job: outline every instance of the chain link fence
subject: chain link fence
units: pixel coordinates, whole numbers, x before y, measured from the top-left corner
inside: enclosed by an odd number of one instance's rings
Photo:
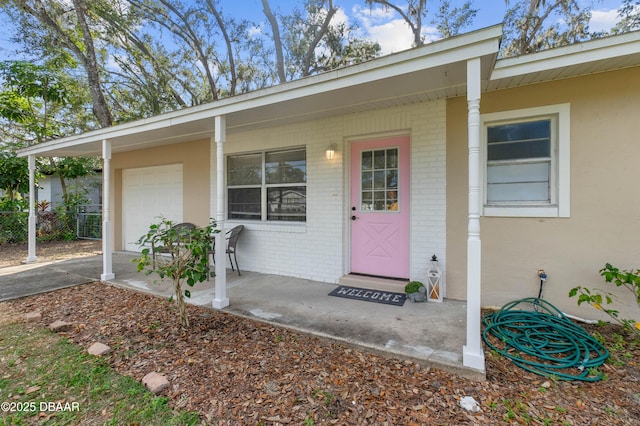
[[[28,212],[0,211],[0,245],[26,242],[28,238]]]
[[[101,205],[79,205],[76,211],[44,210],[37,211],[37,237],[42,240],[97,239],[101,239],[102,231],[102,220]],[[0,245],[9,244],[23,243],[28,241],[28,212],[16,211],[0,211]]]
[[[77,238],[82,239],[101,239],[102,231],[102,206],[99,204],[78,205],[78,209],[76,219]]]

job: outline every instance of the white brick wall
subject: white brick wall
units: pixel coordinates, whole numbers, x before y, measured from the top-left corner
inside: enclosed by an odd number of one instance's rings
[[[303,278],[334,283],[348,271],[349,223],[348,187],[349,175],[348,164],[349,140],[380,137],[394,133],[411,135],[411,209],[411,255],[410,264],[411,278],[425,281],[428,261],[434,253],[439,257],[443,271],[445,266],[446,230],[446,161],[446,105],[444,101],[434,102],[347,115],[276,128],[227,135],[225,154],[237,153],[305,145],[307,150],[307,220],[306,224],[259,223],[248,221],[226,221],[227,230],[239,222],[247,227],[238,245],[238,260],[242,269]],[[212,150],[212,217],[215,217],[216,160],[214,143]],[[325,151],[332,142],[338,146],[336,158],[330,161],[325,158]]]

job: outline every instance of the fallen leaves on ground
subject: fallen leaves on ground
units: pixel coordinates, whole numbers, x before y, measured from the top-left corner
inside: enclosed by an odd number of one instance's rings
[[[39,262],[43,262],[56,261],[80,257],[96,255],[101,253],[101,246],[102,242],[99,240],[74,240],[70,241],[53,241],[37,242],[36,248],[36,252]],[[18,244],[0,244],[0,268],[19,265],[26,261],[28,253],[28,247],[26,243]]]
[[[164,393],[174,408],[199,412],[204,423],[225,425],[248,424],[256,425],[345,424],[407,425],[510,424],[632,425],[640,419],[640,347],[626,346],[617,361],[603,365],[606,380],[594,383],[557,381],[528,373],[496,354],[487,353],[487,381],[477,382],[411,361],[389,358],[320,338],[206,308],[188,306],[191,328],[182,330],[173,304],[165,299],[99,283],[93,283],[13,301],[12,306],[22,314],[36,309],[42,312],[42,326],[59,319],[75,324],[67,338],[86,349],[97,340],[114,348],[105,358],[115,370],[139,380],[152,370],[166,375],[171,385]],[[620,336],[627,336],[619,327],[607,326],[596,329],[612,344],[624,345]],[[481,410],[473,413],[461,407],[460,402],[464,396],[474,397]]]

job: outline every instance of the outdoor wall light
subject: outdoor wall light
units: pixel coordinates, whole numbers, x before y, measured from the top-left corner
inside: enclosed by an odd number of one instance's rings
[[[326,151],[326,157],[328,160],[332,160],[335,158],[335,154],[337,150],[337,145],[334,143],[330,145],[329,146]]]

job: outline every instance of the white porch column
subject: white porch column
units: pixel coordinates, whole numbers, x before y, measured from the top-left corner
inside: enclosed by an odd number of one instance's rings
[[[480,59],[476,58],[467,61],[467,89],[468,111],[468,170],[469,174],[468,203],[467,273],[467,310],[466,333],[466,344],[463,348],[463,366],[485,371],[485,362],[481,339],[481,254],[480,221],[480,114],[481,80]]]
[[[36,249],[36,226],[37,218],[35,210],[35,177],[36,159],[34,155],[29,155],[28,158],[29,180],[29,205],[28,228],[28,255],[26,259],[27,263],[37,262]]]
[[[214,138],[216,145],[216,164],[217,176],[216,181],[217,185],[216,194],[216,218],[217,228],[221,231],[215,237],[215,296],[212,303],[213,307],[219,309],[229,306],[229,300],[226,294],[226,245],[224,221],[225,201],[224,178],[224,145],[226,138],[226,120],[225,116],[216,116],[214,120],[215,129]]]
[[[103,208],[102,241],[103,263],[103,272],[101,275],[101,281],[106,281],[114,279],[115,275],[112,271],[112,251],[113,247],[111,227],[110,216],[111,211],[110,198],[110,186],[111,180],[110,176],[111,146],[111,141],[104,139],[102,143],[103,171],[102,175],[103,183]]]

